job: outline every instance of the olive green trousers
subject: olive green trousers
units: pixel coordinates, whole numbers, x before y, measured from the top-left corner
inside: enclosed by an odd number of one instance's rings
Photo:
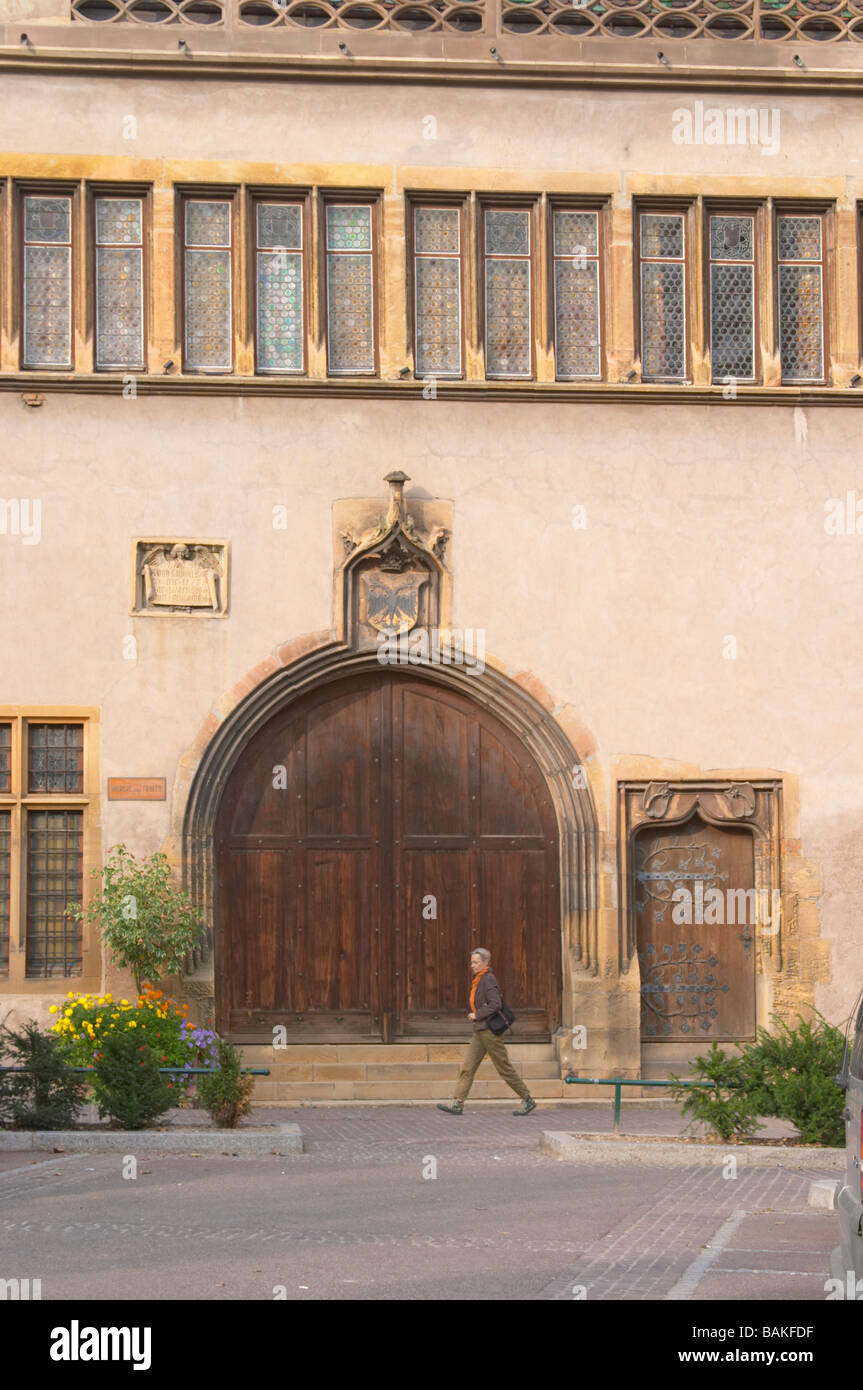
[[[475,1031],[464,1056],[454,1092],[454,1099],[463,1103],[469,1092],[476,1072],[484,1057],[488,1055],[501,1078],[523,1099],[529,1096],[528,1087],[516,1071],[509,1059],[503,1038],[495,1034],[489,1028]]]

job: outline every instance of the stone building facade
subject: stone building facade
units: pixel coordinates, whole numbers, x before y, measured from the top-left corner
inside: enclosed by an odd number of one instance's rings
[[[815,1008],[840,1023],[861,986],[863,946],[856,910],[863,752],[852,718],[863,673],[863,631],[856,619],[863,529],[856,421],[861,379],[863,8],[851,4],[667,4],[331,3],[326,0],[4,0],[0,44],[5,120],[0,152],[0,323],[2,672],[0,737],[0,1009],[40,1017],[69,990],[124,986],[95,941],[71,933],[61,905],[93,891],[90,873],[117,842],[142,855],[164,848],[207,917],[208,943],[176,986],[274,1072],[265,1100],[444,1094],[463,1028],[462,967],[470,945],[490,944],[521,1022],[516,1052],[540,1095],[561,1094],[560,1074],[666,1076],[706,1045]],[[273,1027],[287,1028],[288,1050],[273,1058]]]

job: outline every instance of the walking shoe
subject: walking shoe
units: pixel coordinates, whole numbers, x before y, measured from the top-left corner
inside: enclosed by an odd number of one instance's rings
[[[536,1106],[536,1101],[529,1096],[528,1096],[523,1099],[520,1108],[511,1113],[517,1116],[529,1114]]]
[[[454,1114],[463,1114],[463,1102],[455,1100],[448,1104],[438,1103],[437,1108],[447,1113]]]

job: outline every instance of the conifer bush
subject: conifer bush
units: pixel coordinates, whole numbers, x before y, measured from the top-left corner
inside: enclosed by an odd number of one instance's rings
[[[159,1059],[150,1046],[130,1032],[115,1032],[107,1034],[94,1058],[93,1090],[100,1117],[109,1119],[115,1128],[133,1130],[143,1129],[153,1124],[177,1104],[178,1090],[171,1076],[159,1072]]]
[[[212,1075],[198,1077],[198,1097],[216,1125],[225,1128],[235,1128],[240,1120],[250,1113],[254,1080],[252,1076],[242,1074],[242,1058],[238,1050],[221,1037],[218,1041],[218,1068]]]
[[[69,1069],[58,1041],[53,1035],[42,1031],[33,1019],[17,1031],[4,1024],[0,1029],[0,1066],[27,1069],[19,1072],[0,1072],[0,1124],[19,1129],[40,1130],[67,1129],[74,1126],[77,1114],[86,1099],[87,1081]]]

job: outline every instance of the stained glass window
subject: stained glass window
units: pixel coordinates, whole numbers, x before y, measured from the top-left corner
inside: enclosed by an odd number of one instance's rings
[[[714,382],[754,379],[755,305],[754,282],[755,269],[754,220],[752,216],[715,215],[709,217],[710,283],[710,336],[712,375]]]
[[[328,370],[331,374],[371,373],[375,371],[372,232],[372,207],[367,205],[339,205],[326,207]]]
[[[460,212],[457,208],[417,207],[414,211],[414,232],[416,371],[418,375],[457,376],[461,374],[461,245]]]
[[[303,232],[301,203],[267,203],[256,204],[256,292],[257,314],[257,367],[260,372],[301,372],[304,365],[303,293]]]
[[[96,369],[143,368],[143,203],[141,198],[115,198],[106,196],[95,199],[96,277]]]
[[[824,376],[823,332],[823,231],[821,215],[780,215],[777,219],[779,322],[780,352],[783,382],[821,381]]]
[[[531,213],[527,210],[486,209],[484,215],[485,289],[485,334],[486,374],[490,377],[529,377],[532,369],[531,336]]]
[[[0,813],[0,977],[8,977],[9,967],[10,903],[11,868],[11,812],[3,809]]]
[[[23,297],[23,363],[25,367],[71,369],[72,229],[72,198],[31,195],[24,198]]]
[[[644,380],[683,380],[686,375],[686,344],[685,227],[683,214],[640,214],[640,255],[642,376]]]
[[[27,914],[26,976],[44,978],[81,973],[81,939],[78,924],[65,914],[68,903],[82,901],[82,861],[83,813],[79,811],[42,811],[30,810],[27,822]]]
[[[232,365],[231,202],[225,201],[189,199],[185,205],[184,292],[185,314],[185,366],[191,370],[230,370]]]
[[[11,724],[0,724],[0,793],[9,793],[11,789]]]
[[[49,724],[29,723],[28,728],[28,790],[32,793],[83,793],[83,727],[79,724]]]
[[[600,372],[599,261],[599,218],[595,211],[554,210],[553,217],[554,297],[556,365],[558,379],[599,378]]]

